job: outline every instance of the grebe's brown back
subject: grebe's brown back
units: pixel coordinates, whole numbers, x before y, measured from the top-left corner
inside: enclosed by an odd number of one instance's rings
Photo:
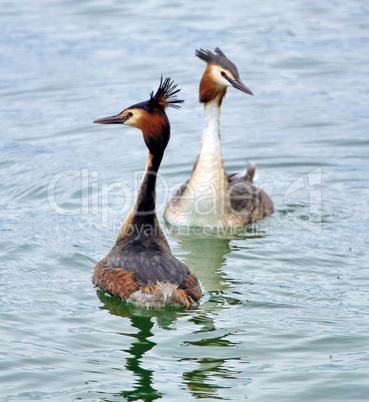
[[[176,94],[180,91],[168,77],[167,79],[161,79],[159,87],[156,93],[151,92],[149,100],[130,106],[117,115],[98,119],[93,123],[108,124],[123,124],[138,128],[142,131],[144,140],[149,152],[144,176],[133,209],[124,221],[112,248],[106,257],[96,264],[93,276],[93,283],[98,287],[113,296],[124,299],[139,305],[148,306],[176,305],[187,308],[201,298],[201,290],[198,280],[182,262],[175,258],[161,229],[155,211],[155,192],[157,173],[166,147],[170,137],[170,124],[165,110],[168,106],[178,108],[182,100],[177,99]]]
[[[222,101],[227,91],[227,87],[231,86],[249,95],[253,95],[252,91],[244,85],[240,78],[237,68],[225,55],[220,49],[216,48],[214,53],[207,50],[196,50],[196,56],[206,62],[206,68],[201,80],[199,90],[199,101],[204,104],[204,127],[200,154],[195,162],[190,179],[182,185],[167,206],[164,213],[165,220],[172,225],[206,226],[229,228],[227,227],[243,226],[272,213],[274,209],[273,203],[267,194],[253,184],[255,170],[255,166],[249,166],[245,175],[227,174],[224,168],[220,139],[219,122]]]

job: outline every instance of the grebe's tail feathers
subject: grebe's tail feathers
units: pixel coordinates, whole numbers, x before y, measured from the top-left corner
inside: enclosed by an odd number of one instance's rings
[[[253,183],[255,177],[256,171],[256,167],[257,166],[249,164],[247,170],[245,174],[242,178],[243,179],[248,182]]]

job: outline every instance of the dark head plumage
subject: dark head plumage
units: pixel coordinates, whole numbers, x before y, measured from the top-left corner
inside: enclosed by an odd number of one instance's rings
[[[94,123],[105,124],[122,124],[137,128],[141,130],[146,144],[150,151],[154,155],[160,155],[160,160],[170,137],[170,124],[164,109],[168,107],[180,108],[178,104],[184,102],[175,96],[180,91],[170,78],[163,79],[161,75],[159,87],[155,94],[151,91],[149,100],[135,104],[125,109],[118,115],[101,118],[94,121]]]
[[[149,103],[151,108],[165,109],[167,107],[171,107],[179,109],[181,107],[177,104],[185,101],[179,99],[175,96],[181,89],[176,89],[178,85],[173,82],[170,78],[166,78],[163,82],[163,77],[161,76],[159,87],[156,93],[151,92],[150,97]]]
[[[231,72],[233,76],[236,80],[240,78],[238,70],[234,63],[230,61],[222,51],[216,46],[215,53],[208,50],[200,49],[195,51],[196,56],[207,63],[217,65]]]
[[[178,84],[174,84],[170,77],[163,80],[163,76],[161,76],[160,83],[155,95],[153,90],[150,94],[150,99],[133,105],[125,109],[142,109],[150,113],[152,113],[155,109],[163,111],[168,107],[172,107],[178,109],[181,107],[177,104],[185,102],[177,98],[176,94],[182,90],[177,88]]]
[[[179,103],[183,103],[184,101],[177,98],[176,95],[180,90],[171,78],[167,78],[163,80],[163,76],[161,76],[160,83],[155,95],[153,91],[150,94],[150,99],[130,106],[117,115],[103,118],[95,120],[94,123],[105,124],[124,124],[139,128],[145,133],[156,131],[164,124],[169,126],[169,122],[166,115],[165,110],[167,107],[180,108]]]

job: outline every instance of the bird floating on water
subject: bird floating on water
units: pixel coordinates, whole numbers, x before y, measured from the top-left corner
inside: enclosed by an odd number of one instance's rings
[[[170,124],[165,111],[167,107],[179,108],[183,100],[177,99],[176,94],[180,91],[170,78],[162,79],[156,93],[151,92],[149,100],[135,104],[125,109],[117,115],[98,119],[93,123],[108,124],[120,124],[127,125],[140,129],[149,152],[145,171],[134,206],[122,225],[113,246],[108,255],[96,264],[92,280],[95,285],[110,295],[147,307],[158,307],[164,305],[174,305],[188,308],[201,298],[201,290],[197,277],[190,272],[189,268],[177,259],[172,253],[159,224],[155,210],[155,193],[157,173],[170,137]]]
[[[249,95],[253,95],[252,91],[244,85],[240,78],[238,70],[234,63],[230,61],[220,49],[216,48],[214,53],[208,50],[196,50],[196,56],[206,62],[206,68],[200,82],[199,91],[199,101],[204,104],[204,126],[200,153],[194,165],[190,179],[180,187],[167,206],[164,212],[165,220],[171,225],[206,226],[228,228],[243,226],[271,214],[274,209],[273,203],[265,191],[256,187],[253,183],[255,172],[255,166],[249,166],[245,175],[228,174],[225,172],[221,148],[219,124],[221,105],[228,87],[231,86]]]

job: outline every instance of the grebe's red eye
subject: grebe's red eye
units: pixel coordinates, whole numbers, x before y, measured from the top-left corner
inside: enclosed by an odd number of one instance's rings
[[[221,74],[224,78],[226,75],[227,74],[223,71],[221,71]]]
[[[133,113],[132,112],[128,112],[127,116],[128,114],[128,117],[132,117],[133,115]]]

